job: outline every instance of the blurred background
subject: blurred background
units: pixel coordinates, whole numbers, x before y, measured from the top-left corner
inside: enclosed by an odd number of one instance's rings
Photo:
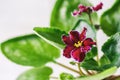
[[[0,0],[0,44],[3,41],[13,37],[25,34],[33,33],[33,27],[39,26],[40,27],[49,27],[49,23],[51,11],[53,7],[56,0]],[[15,80],[19,74],[20,74],[26,70],[30,68],[31,67],[27,67],[19,65],[18,65],[10,61],[0,52],[0,80]],[[98,11],[98,15],[100,16],[106,9],[110,8],[114,1],[115,0],[88,0],[95,5],[99,3],[99,2],[103,2],[104,5],[102,10]],[[60,72],[61,71],[65,70],[67,72],[69,70],[66,70],[65,69],[51,63],[47,65],[54,67],[54,71],[53,76],[57,76]],[[98,39],[99,43],[99,48],[104,43],[107,38],[102,31],[99,31],[98,34],[99,35]],[[63,57],[62,58],[57,60],[60,62],[64,62],[64,64],[68,64],[69,65]],[[102,52],[98,51],[102,54]]]

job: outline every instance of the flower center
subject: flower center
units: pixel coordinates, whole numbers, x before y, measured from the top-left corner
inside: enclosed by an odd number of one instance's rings
[[[73,45],[78,48],[78,47],[82,46],[82,42],[79,41]]]

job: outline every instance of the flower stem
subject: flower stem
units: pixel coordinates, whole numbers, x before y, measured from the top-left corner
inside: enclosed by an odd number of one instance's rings
[[[93,27],[93,22],[91,17],[91,13],[88,13],[88,16],[91,24]]]
[[[95,27],[92,20],[91,13],[88,13],[89,18],[91,25]],[[99,54],[97,53],[96,59],[98,63],[99,64],[100,64],[99,61]],[[97,38],[96,36],[96,38],[96,45],[98,49]]]
[[[55,60],[56,65],[57,63],[58,65],[63,67],[76,73],[79,74],[79,71],[76,70],[65,65],[56,61]]]
[[[73,30],[77,29],[76,28],[82,20],[80,18],[75,24],[75,26],[71,29]]]
[[[85,75],[81,69],[80,67],[80,63],[77,63],[79,71],[79,73],[82,77],[83,76]]]

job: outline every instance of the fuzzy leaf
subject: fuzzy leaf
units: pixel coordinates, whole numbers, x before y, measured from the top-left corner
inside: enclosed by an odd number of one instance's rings
[[[118,32],[120,32],[120,0],[115,0],[116,2],[115,3],[110,9],[103,13],[103,15],[101,17],[100,22],[102,30],[106,33],[104,34],[107,34],[109,36],[110,36]]]
[[[38,35],[40,37],[49,43],[55,46],[56,47],[60,48],[64,48],[65,45],[62,40],[62,35],[67,33],[65,33],[65,32],[58,29],[52,28],[47,28],[35,27],[34,30]]]
[[[27,71],[21,74],[17,79],[18,80],[49,80],[49,77],[52,73],[52,69],[48,67],[42,67],[40,68],[34,68]]]
[[[47,62],[54,61],[54,59],[58,58],[60,54],[59,55],[60,51],[58,49],[52,46],[41,39],[36,35],[34,34],[30,34],[32,35],[27,35],[14,38],[10,39],[6,41],[1,44],[1,48],[3,53],[7,58],[16,63],[21,65],[32,66],[41,66],[47,63]]]
[[[117,33],[114,35],[106,42],[104,44],[102,47],[102,51],[103,51],[105,56],[108,58],[111,63],[110,65],[112,66],[116,66],[119,67],[120,65],[120,33]]]
[[[97,54],[97,47],[93,47],[86,55],[85,60],[88,60],[95,57]]]
[[[85,60],[81,63],[81,67],[82,67],[88,70],[95,70],[99,71],[99,67],[97,62],[93,59],[87,59],[89,60]]]
[[[111,63],[107,57],[108,56],[103,55],[100,59],[100,65],[103,66],[111,64]]]
[[[56,0],[56,3],[54,7],[51,15],[51,19],[50,23],[51,27],[56,27],[67,32],[70,30],[71,30],[78,20],[79,19],[84,19],[88,21],[89,21],[88,15],[86,14],[82,14],[81,16],[77,17],[72,16],[71,12],[72,13],[75,9],[78,9],[78,5],[81,4],[85,5],[86,6],[92,6],[92,4],[87,0]],[[90,14],[92,15],[93,22],[96,23],[98,19],[97,14],[95,13]]]
[[[74,79],[73,75],[72,75],[68,73],[61,73],[60,76],[60,80],[74,80]]]

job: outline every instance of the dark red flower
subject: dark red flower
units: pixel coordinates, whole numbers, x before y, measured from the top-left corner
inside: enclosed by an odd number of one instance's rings
[[[101,1],[101,3],[94,7],[92,7],[94,11],[98,11],[98,10],[102,9],[103,3]]]
[[[94,41],[90,38],[86,38],[86,33],[87,29],[85,27],[81,33],[80,33],[76,31],[70,31],[69,36],[64,35],[63,34],[62,39],[66,45],[65,49],[63,51],[63,56],[68,57],[66,58],[70,58],[73,57],[76,61],[80,62],[84,60],[85,56],[86,53],[91,49],[92,45],[96,45],[96,42],[92,42]]]

